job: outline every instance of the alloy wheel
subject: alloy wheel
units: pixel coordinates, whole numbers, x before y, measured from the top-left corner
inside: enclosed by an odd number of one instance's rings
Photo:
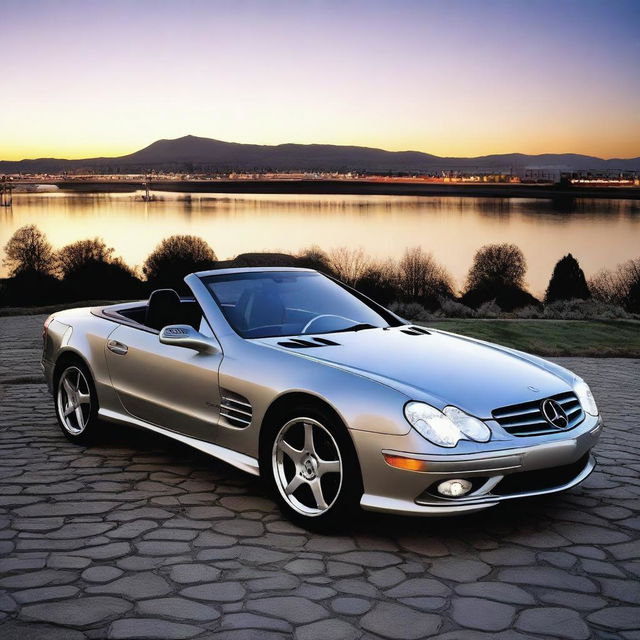
[[[57,408],[61,423],[67,432],[75,436],[82,434],[88,424],[91,414],[91,398],[89,384],[83,372],[78,367],[72,366],[65,369],[58,383],[57,402]]]
[[[286,423],[277,434],[272,448],[272,465],[274,477],[279,491],[286,503],[297,512],[306,516],[318,516],[330,509],[338,497],[342,485],[343,475],[343,464],[339,448],[332,434],[318,421],[308,418],[296,418]]]

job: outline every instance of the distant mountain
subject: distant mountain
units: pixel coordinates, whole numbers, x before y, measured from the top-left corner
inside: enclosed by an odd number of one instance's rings
[[[563,171],[578,170],[640,170],[640,157],[628,159],[605,159],[577,154],[552,154],[530,155],[516,153],[491,155],[476,157],[442,157],[415,151],[397,152],[368,147],[310,144],[261,145],[233,143],[191,135],[171,140],[159,140],[136,152],[124,156],[81,159],[75,160],[49,158],[29,159],[17,161],[0,161],[0,173],[28,172],[52,172],[89,170],[118,173],[164,169],[190,172],[200,170],[235,171],[352,171],[385,172],[427,172],[462,169],[496,169],[555,168]]]

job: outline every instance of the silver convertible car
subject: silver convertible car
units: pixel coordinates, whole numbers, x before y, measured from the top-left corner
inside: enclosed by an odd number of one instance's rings
[[[42,365],[63,434],[82,445],[97,437],[105,422],[118,422],[156,432],[194,447],[254,475],[261,475],[288,516],[307,526],[335,525],[359,507],[384,512],[435,516],[477,511],[512,499],[569,490],[590,475],[595,463],[591,452],[603,425],[588,384],[563,367],[518,351],[434,329],[412,325],[351,288],[314,270],[287,268],[235,268],[194,273],[184,278],[193,296],[180,298],[172,289],[155,290],[147,301],[61,311],[50,316],[45,323]]]

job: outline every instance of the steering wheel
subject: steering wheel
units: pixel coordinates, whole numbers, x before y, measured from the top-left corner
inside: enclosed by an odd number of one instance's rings
[[[301,332],[301,334],[305,334],[311,325],[316,321],[322,318],[333,317],[348,321],[349,322],[356,322],[351,319],[346,317],[334,314],[320,314],[311,319],[304,327]]]

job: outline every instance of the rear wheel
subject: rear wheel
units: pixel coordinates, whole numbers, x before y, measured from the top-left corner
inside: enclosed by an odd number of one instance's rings
[[[97,434],[98,426],[98,407],[97,396],[91,375],[87,367],[79,361],[71,361],[62,367],[56,381],[55,394],[56,415],[63,434],[71,441],[80,444],[87,444],[94,440]]]
[[[282,415],[270,429],[264,442],[261,458],[261,467],[283,512],[292,520],[307,528],[318,529],[330,529],[358,511],[359,501],[363,492],[359,466],[353,444],[344,426],[330,412],[311,406],[304,406]]]

